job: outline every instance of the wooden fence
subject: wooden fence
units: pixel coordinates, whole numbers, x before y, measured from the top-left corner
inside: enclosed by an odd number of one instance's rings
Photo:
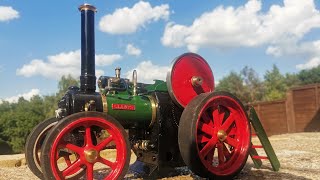
[[[281,100],[277,101],[265,102],[254,103],[253,105],[256,110],[263,125],[268,135],[299,132],[307,132],[320,131],[320,109],[319,111],[320,103],[320,84],[313,84],[309,85],[290,89],[286,95],[286,99]]]

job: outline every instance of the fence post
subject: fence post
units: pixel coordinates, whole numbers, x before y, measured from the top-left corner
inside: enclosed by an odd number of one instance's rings
[[[319,89],[318,86],[320,85],[316,84],[315,86],[315,90],[316,102],[316,110],[320,109],[319,108],[319,91],[318,93]]]
[[[288,133],[292,133],[296,132],[295,121],[294,105],[293,98],[293,90],[289,90],[288,92],[287,90],[286,97],[286,102],[285,100],[286,106],[286,116]]]

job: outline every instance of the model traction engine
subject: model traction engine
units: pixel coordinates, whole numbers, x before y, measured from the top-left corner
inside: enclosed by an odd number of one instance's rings
[[[129,168],[131,149],[138,159],[130,166],[131,170],[146,176],[151,176],[158,173],[165,173],[176,167],[187,166],[195,173],[201,177],[216,178],[231,178],[240,172],[247,160],[250,144],[250,126],[247,115],[240,101],[232,95],[226,92],[214,92],[214,78],[210,67],[202,57],[193,53],[186,53],[173,60],[166,82],[156,79],[154,84],[145,84],[137,82],[137,72],[133,71],[132,81],[121,77],[120,68],[115,68],[115,77],[101,76],[98,80],[99,94],[96,90],[94,29],[94,15],[97,9],[87,3],[79,7],[81,14],[81,66],[80,87],[71,86],[58,104],[55,117],[46,120],[36,126],[28,137],[26,145],[26,157],[28,165],[32,172],[42,179],[78,179],[83,176],[87,179],[123,179]]]

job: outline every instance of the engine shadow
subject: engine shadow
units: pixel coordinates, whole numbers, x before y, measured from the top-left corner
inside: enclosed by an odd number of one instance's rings
[[[306,132],[319,132],[320,130],[320,108],[315,114],[308,124],[307,125],[304,130]]]
[[[241,172],[236,176],[232,179],[239,180],[271,180],[269,179],[276,180],[290,179],[299,180],[310,180],[310,178],[306,178],[302,176],[298,176],[293,174],[288,173],[279,171],[277,172],[273,171],[271,167],[263,165],[260,169],[256,169],[253,164],[249,163],[247,163]],[[203,178],[196,175],[187,167],[178,167],[180,168],[176,168],[172,171],[165,174],[155,174],[151,176],[142,176],[138,174],[132,173],[134,172],[129,172],[130,176],[126,176],[125,180],[144,179],[149,180],[160,179],[164,178],[166,179],[168,178],[183,179],[205,180],[209,178]],[[297,171],[299,171],[296,169],[291,169]]]
[[[262,165],[260,169],[256,169],[253,164],[249,163],[247,163],[243,169],[234,179],[240,180],[266,180],[264,179],[268,180],[272,179],[273,180],[292,179],[299,180],[308,180],[311,178],[306,178],[302,176],[299,176],[285,172],[281,172],[281,167],[279,172],[273,171],[273,170],[270,166]]]

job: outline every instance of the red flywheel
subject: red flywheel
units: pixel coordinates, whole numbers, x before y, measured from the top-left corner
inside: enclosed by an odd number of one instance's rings
[[[208,63],[200,55],[193,53],[185,53],[174,60],[171,68],[167,75],[167,85],[169,94],[176,104],[181,105],[179,106],[185,107],[193,98],[202,93],[214,91],[214,77],[211,69]]]

